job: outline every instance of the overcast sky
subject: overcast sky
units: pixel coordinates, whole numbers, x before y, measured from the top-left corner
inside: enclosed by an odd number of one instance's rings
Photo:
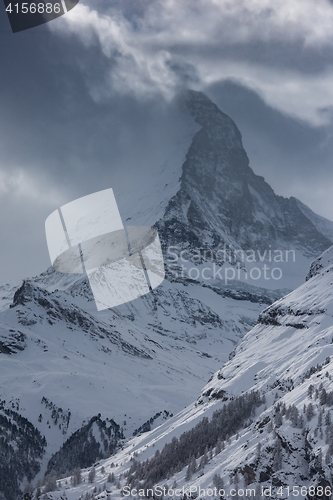
[[[1,256],[0,281],[37,274],[50,265],[45,239],[44,222],[47,216],[62,204],[89,193],[113,186],[113,181],[124,172],[133,172],[133,184],[142,164],[156,165],[166,156],[180,124],[168,106],[176,92],[185,87],[203,91],[225,112],[234,119],[240,130],[253,170],[264,177],[278,194],[297,197],[317,213],[333,220],[333,137],[333,3],[326,0],[171,0],[83,0],[69,13],[43,26],[12,35],[2,1],[0,5],[0,204]]]

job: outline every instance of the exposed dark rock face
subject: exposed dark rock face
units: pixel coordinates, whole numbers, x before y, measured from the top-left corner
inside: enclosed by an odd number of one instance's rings
[[[312,220],[311,211],[301,210],[302,204],[292,197],[288,199],[277,195],[261,176],[256,175],[249,166],[249,160],[243,147],[241,135],[235,123],[203,94],[195,91],[187,91],[178,98],[182,106],[201,127],[194,137],[183,165],[180,190],[170,201],[163,218],[157,225],[165,248],[174,245],[183,248],[221,248],[225,243],[232,248],[255,249],[280,248],[298,248],[305,256],[316,256],[331,245],[331,230],[327,230],[324,223],[319,231]],[[333,223],[325,221],[332,229]]]

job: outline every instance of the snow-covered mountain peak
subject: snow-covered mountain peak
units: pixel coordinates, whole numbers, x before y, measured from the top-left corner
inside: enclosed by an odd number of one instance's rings
[[[179,253],[185,249],[193,253],[209,250],[216,254],[226,248],[241,255],[239,259],[247,270],[247,276],[243,278],[247,281],[252,266],[258,267],[258,261],[273,262],[267,258],[255,257],[256,262],[252,265],[246,254],[260,251],[260,255],[269,255],[273,252],[283,252],[289,250],[294,253],[294,260],[282,269],[284,264],[279,265],[285,278],[275,282],[250,280],[252,285],[283,288],[293,288],[302,282],[312,260],[332,244],[333,238],[333,223],[313,213],[310,209],[293,197],[287,198],[277,195],[261,176],[256,175],[250,166],[248,157],[242,145],[241,134],[233,120],[221,111],[210,99],[200,92],[188,90],[178,96],[178,101],[183,109],[201,126],[200,130],[195,133],[183,164],[179,191],[170,199],[163,216],[156,224],[165,251],[171,247],[176,247]],[[283,257],[274,261],[283,262]]]

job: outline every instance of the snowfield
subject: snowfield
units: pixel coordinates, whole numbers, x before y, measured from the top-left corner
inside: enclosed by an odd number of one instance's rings
[[[236,350],[233,358],[220,369],[203,389],[197,400],[182,411],[152,431],[130,440],[123,449],[109,459],[95,464],[96,476],[93,483],[88,483],[88,475],[91,469],[82,472],[82,483],[76,487],[69,487],[70,478],[60,480],[58,491],[49,494],[53,498],[60,498],[64,491],[69,500],[91,494],[100,498],[128,496],[129,489],[137,492],[141,488],[128,486],[126,477],[134,460],[142,462],[152,457],[174,438],[191,429],[204,417],[212,418],[214,412],[222,408],[242,394],[258,390],[264,397],[264,403],[255,409],[250,419],[245,419],[243,428],[223,442],[222,449],[215,447],[208,451],[208,462],[200,469],[201,456],[196,457],[196,470],[189,475],[187,465],[177,472],[154,485],[155,491],[160,492],[157,486],[166,487],[166,496],[183,497],[183,492],[195,497],[200,487],[204,493],[199,498],[214,496],[214,484],[218,484],[217,474],[221,480],[220,485],[229,497],[235,488],[240,491],[253,488],[256,497],[260,497],[263,489],[271,492],[271,498],[286,498],[303,487],[303,496],[330,497],[333,466],[331,460],[333,449],[333,432],[331,408],[333,404],[333,362],[333,299],[332,295],[333,275],[333,246],[312,267],[317,269],[316,274],[303,285],[265,310],[260,316],[258,324],[246,335]],[[117,479],[111,483],[106,480],[111,472]]]

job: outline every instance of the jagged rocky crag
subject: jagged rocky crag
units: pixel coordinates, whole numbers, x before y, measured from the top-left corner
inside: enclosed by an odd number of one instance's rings
[[[182,168],[180,190],[170,201],[163,218],[157,225],[165,246],[178,245],[183,248],[189,245],[199,248],[221,248],[225,243],[234,248],[252,249],[285,248],[294,248],[311,257],[317,256],[332,244],[333,225],[328,221],[320,227],[314,213],[293,197],[288,199],[277,195],[261,176],[256,175],[250,167],[247,155],[243,147],[241,135],[235,123],[202,93],[194,91],[187,91],[178,97],[184,109],[192,115],[201,128],[194,137]]]

